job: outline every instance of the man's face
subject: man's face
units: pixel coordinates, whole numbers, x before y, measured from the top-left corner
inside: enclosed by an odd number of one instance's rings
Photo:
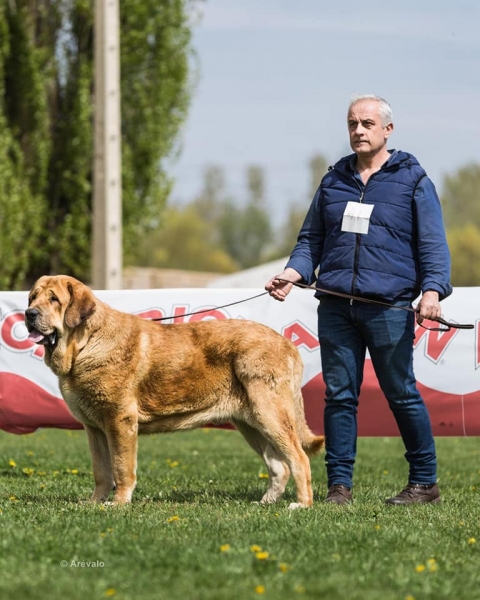
[[[350,139],[350,144],[353,151],[360,156],[372,156],[379,152],[384,147],[393,127],[392,122],[383,127],[379,110],[379,103],[374,100],[361,100],[353,105],[349,111],[347,120]]]

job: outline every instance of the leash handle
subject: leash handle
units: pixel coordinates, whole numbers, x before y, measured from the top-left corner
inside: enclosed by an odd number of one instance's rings
[[[391,308],[404,310],[418,314],[418,309],[406,307],[395,306],[389,303],[359,296],[356,296],[324,289],[315,286],[311,286],[278,277],[274,278],[282,282],[291,284],[297,287],[319,291],[323,293],[361,302],[375,304]],[[431,328],[423,326],[421,323],[419,325],[425,329],[432,331],[439,331],[444,332],[449,331],[453,328],[458,329],[474,329],[474,324],[462,324],[449,322],[440,317],[436,317],[427,320],[440,323],[447,328]]]

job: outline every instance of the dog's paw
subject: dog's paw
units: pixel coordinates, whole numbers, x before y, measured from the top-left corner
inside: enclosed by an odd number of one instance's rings
[[[289,505],[289,510],[293,510],[303,508],[301,509],[308,508],[305,504],[297,503],[299,502],[294,502]]]

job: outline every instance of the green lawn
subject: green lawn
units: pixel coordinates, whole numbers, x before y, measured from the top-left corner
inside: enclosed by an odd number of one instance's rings
[[[19,599],[84,599],[237,600],[266,598],[276,600],[347,598],[351,600],[473,600],[480,597],[480,443],[478,438],[438,438],[439,482],[444,502],[437,506],[395,507],[384,505],[383,499],[400,491],[406,481],[406,466],[399,438],[360,438],[353,505],[344,508],[322,504],[326,486],[323,456],[312,459],[315,505],[312,509],[288,511],[287,504],[295,499],[291,483],[283,500],[276,506],[262,507],[252,503],[261,497],[266,484],[263,465],[237,432],[212,429],[140,438],[138,484],[131,507],[93,506],[85,502],[94,486],[85,433],[46,429],[23,437],[0,432],[0,597]]]

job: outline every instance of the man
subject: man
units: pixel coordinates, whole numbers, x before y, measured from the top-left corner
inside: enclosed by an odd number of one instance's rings
[[[347,121],[351,147],[354,153],[339,160],[324,177],[315,195],[290,258],[283,273],[272,278],[264,287],[274,299],[283,301],[294,285],[283,280],[312,284],[319,269],[316,286],[325,290],[380,301],[398,308],[318,292],[318,333],[326,392],[324,418],[328,483],[327,502],[341,504],[352,501],[352,480],[356,451],[358,398],[363,377],[365,354],[368,349],[377,378],[395,418],[406,449],[405,456],[409,464],[408,485],[396,496],[385,501],[390,504],[403,504],[439,502],[440,494],[436,482],[436,452],[428,411],[417,389],[413,368],[413,348],[415,317],[410,303],[421,294],[416,315],[417,322],[441,316],[440,301],[451,293],[450,276],[450,260],[439,200],[434,186],[414,156],[405,152],[387,149],[387,142],[393,130],[392,112],[389,104],[379,96],[366,95],[354,98],[349,107]]]

